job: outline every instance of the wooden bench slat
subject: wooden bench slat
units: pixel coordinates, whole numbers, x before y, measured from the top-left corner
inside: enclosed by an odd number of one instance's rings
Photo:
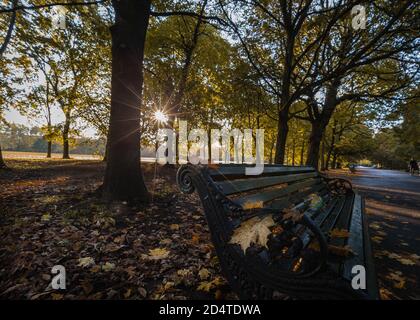
[[[339,200],[332,211],[331,212],[320,224],[321,230],[326,233],[328,233],[334,226],[337,220],[345,205],[346,201],[346,197],[341,195]]]
[[[325,183],[321,182],[319,183],[314,185],[308,189],[301,192],[297,192],[290,196],[287,195],[280,199],[276,199],[271,203],[270,204],[270,208],[277,209],[281,210],[279,209],[287,208],[300,202],[301,202],[307,197],[311,194],[320,192],[322,190],[326,189],[326,187]]]
[[[235,202],[243,206],[246,203],[253,203],[261,201],[265,203],[275,199],[289,194],[295,191],[320,183],[320,178],[315,178],[317,179],[312,179],[306,180],[302,182],[295,183],[283,188],[279,188],[273,189],[266,191],[261,192],[257,194],[248,195],[234,200]]]
[[[257,178],[252,179],[230,180],[226,180],[215,183],[220,187],[222,192],[227,195],[253,190],[284,183],[288,183],[297,181],[316,177],[318,174],[315,172],[311,172],[305,173],[291,175],[279,176],[273,176]]]
[[[355,254],[347,259],[344,263],[343,275],[346,279],[351,280],[353,276],[351,272],[353,266],[358,265],[365,265],[365,259],[363,245],[364,242],[363,237],[362,207],[362,200],[360,195],[356,195],[354,201],[350,226],[349,232],[350,232],[347,243]]]
[[[216,177],[237,176],[242,176],[245,178],[255,178],[255,176],[245,175],[245,170],[246,166],[231,165],[217,166],[210,168],[209,173],[215,180]],[[270,174],[292,174],[310,172],[315,172],[314,168],[310,167],[304,167],[282,166],[271,166],[265,165],[264,168],[263,175]],[[253,167],[252,165],[247,167]]]

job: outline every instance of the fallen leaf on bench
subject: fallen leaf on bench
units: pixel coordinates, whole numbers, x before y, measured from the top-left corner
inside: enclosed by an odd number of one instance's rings
[[[331,238],[347,238],[349,237],[349,233],[348,230],[344,229],[341,229],[335,228],[331,230],[329,234]]]
[[[253,201],[246,201],[242,206],[244,210],[248,210],[252,209],[263,208],[263,201],[257,201],[251,202]]]
[[[254,217],[250,219],[245,221],[235,230],[233,235],[229,243],[234,244],[239,244],[244,252],[245,253],[246,249],[249,248],[252,243],[267,247],[267,241],[268,235],[272,233],[269,228],[275,225],[275,223],[271,215],[269,215],[262,219],[259,217]]]
[[[158,260],[166,258],[169,256],[169,251],[164,248],[157,248],[155,249],[151,249],[149,250],[149,254],[143,254],[141,257],[144,259],[154,260]]]
[[[328,245],[328,249],[329,253],[339,256],[344,257],[348,257],[355,254],[352,250],[350,246],[346,245],[347,246],[342,246]]]
[[[304,214],[304,213],[299,212],[299,211],[294,209],[286,208],[287,209],[283,209],[283,214],[284,212],[283,219],[286,220],[291,219],[292,221],[297,222],[301,220]]]
[[[321,208],[324,204],[323,200],[319,195],[315,194],[311,194],[307,197],[310,199],[310,208],[313,209],[317,209]]]

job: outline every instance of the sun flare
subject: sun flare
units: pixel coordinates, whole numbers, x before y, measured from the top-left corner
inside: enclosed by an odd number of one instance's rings
[[[163,111],[159,110],[157,110],[154,114],[154,116],[155,120],[159,122],[166,123],[168,121],[168,117]]]

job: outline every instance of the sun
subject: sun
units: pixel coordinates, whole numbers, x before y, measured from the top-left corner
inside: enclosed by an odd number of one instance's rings
[[[159,110],[157,110],[154,114],[154,116],[155,120],[159,122],[166,123],[168,121],[168,117],[163,111]]]

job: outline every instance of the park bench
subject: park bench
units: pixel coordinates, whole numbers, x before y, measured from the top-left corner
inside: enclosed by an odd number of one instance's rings
[[[245,175],[245,165],[200,165],[184,164],[178,169],[177,182],[182,192],[189,193],[197,191],[202,203],[214,246],[223,272],[233,290],[243,299],[274,299],[279,298],[308,299],[379,299],[367,224],[364,212],[364,203],[362,197],[353,191],[350,183],[346,180],[328,178],[310,167],[301,167],[274,165],[266,165],[262,174],[257,176]],[[366,273],[366,288],[353,289],[351,283],[354,276],[352,268],[357,265],[364,266]]]

